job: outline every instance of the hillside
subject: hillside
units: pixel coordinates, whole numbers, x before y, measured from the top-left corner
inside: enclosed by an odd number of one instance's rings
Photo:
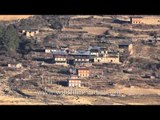
[[[160,102],[160,44],[160,25],[132,24],[126,20],[131,16],[109,15],[98,16],[94,15],[41,15],[0,15],[0,50],[0,104],[25,105],[76,105],[116,105],[159,104]],[[88,51],[91,46],[98,48],[98,55],[91,56],[91,52],[85,59],[83,53],[77,61],[77,56],[84,51]],[[72,75],[78,76],[77,79],[80,80],[81,87],[70,87],[70,78]],[[83,67],[89,68],[89,72],[85,72],[81,77],[78,73],[78,69],[83,66]],[[76,69],[76,74],[70,73],[70,69]],[[57,55],[52,54],[56,51],[60,51]],[[67,56],[62,57],[65,50]],[[88,77],[84,78],[84,74],[89,74]],[[81,61],[83,65],[75,64],[80,62]],[[102,58],[107,60],[101,62]],[[87,64],[92,62],[91,66]],[[57,57],[59,61],[57,63]],[[16,36],[20,39],[19,41]],[[15,47],[12,48],[13,44]],[[119,62],[114,62],[115,60]]]

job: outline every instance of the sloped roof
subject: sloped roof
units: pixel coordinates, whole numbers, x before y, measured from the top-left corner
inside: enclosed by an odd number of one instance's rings
[[[86,56],[90,55],[90,51],[77,51],[74,53],[71,54],[73,55],[77,55],[84,56],[82,55]]]
[[[91,46],[90,45],[89,50],[100,50],[100,47],[98,46]]]
[[[78,70],[89,70],[89,68],[85,67],[82,67],[78,68]]]
[[[56,50],[58,51],[55,51],[51,52],[55,55],[66,55],[68,54],[64,51]]]

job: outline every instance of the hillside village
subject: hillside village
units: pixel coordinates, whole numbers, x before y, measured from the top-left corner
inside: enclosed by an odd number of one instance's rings
[[[112,104],[116,103],[129,104],[159,104],[160,72],[160,16],[127,15],[58,15],[35,15],[26,19],[10,21],[2,21],[0,24],[14,24],[16,29],[18,30],[18,35],[21,40],[26,40],[31,45],[24,47],[26,48],[22,53],[18,52],[10,54],[4,54],[5,52],[1,50],[0,55],[0,82],[1,86],[0,91],[0,95],[9,97],[22,98],[28,101],[33,101],[29,104],[36,102],[36,104],[91,104]],[[85,103],[85,100],[81,100],[83,97],[89,97],[86,101],[89,101],[88,99],[95,98],[95,101]],[[79,92],[75,95],[72,93],[62,93],[65,91],[73,91],[75,90]],[[141,97],[145,97],[149,99],[143,103]],[[71,100],[78,96],[74,102]],[[133,96],[135,101],[131,101]],[[5,104],[4,100],[1,104]]]

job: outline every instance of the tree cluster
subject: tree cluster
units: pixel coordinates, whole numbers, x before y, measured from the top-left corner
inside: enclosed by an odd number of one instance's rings
[[[1,25],[0,30],[0,49],[5,51],[9,53],[12,52],[16,52],[17,48],[18,48],[20,39],[19,40],[18,32],[15,26],[14,25],[10,25],[6,27],[2,27]]]

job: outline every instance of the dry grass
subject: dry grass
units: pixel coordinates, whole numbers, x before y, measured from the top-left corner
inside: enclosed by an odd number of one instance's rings
[[[71,28],[65,27],[61,30],[64,31],[72,31],[76,32],[74,31],[79,32],[84,30],[81,29],[77,29],[73,28],[75,29]]]
[[[79,97],[71,96],[67,96],[68,101],[67,99],[67,101],[72,104],[77,105],[81,105],[86,104],[84,105],[88,104],[86,105],[93,105],[91,103],[92,99],[95,99],[93,98],[85,97],[83,96]]]
[[[100,16],[94,15],[93,18],[102,19],[111,19],[111,17],[109,16]]]
[[[108,28],[104,27],[83,27],[83,31],[86,31],[90,34],[98,35],[102,34],[108,30]]]
[[[91,96],[68,96],[66,95],[59,99],[55,96],[58,99],[53,101],[51,100],[54,98],[49,99],[49,96],[48,99],[50,101],[49,104],[52,104],[63,103],[63,105],[119,105],[130,104],[134,105],[143,104],[158,104],[160,103],[158,95],[159,95],[160,91],[159,89],[148,89],[136,87],[129,88],[122,86],[117,86],[116,88],[112,89],[108,89],[107,88],[106,93],[113,93],[117,92],[121,94],[131,95],[131,97],[115,97]],[[27,99],[18,97],[8,96],[0,96],[0,105],[45,105],[45,103],[41,100],[42,101],[35,99]],[[133,96],[136,96],[136,99],[133,99]],[[140,99],[143,98],[145,97],[148,99]],[[157,95],[157,97],[155,96],[153,95]]]
[[[11,96],[0,96],[0,105],[41,105],[45,104],[40,101],[28,99],[22,98],[16,97],[18,98]]]
[[[21,19],[26,19],[34,15],[0,15],[0,21],[9,21]]]
[[[92,16],[89,15],[78,15],[71,17],[71,19],[75,19],[84,18],[88,18]]]

